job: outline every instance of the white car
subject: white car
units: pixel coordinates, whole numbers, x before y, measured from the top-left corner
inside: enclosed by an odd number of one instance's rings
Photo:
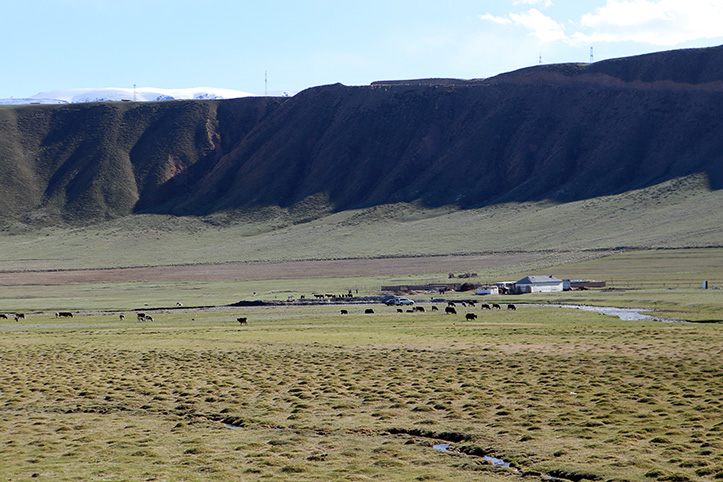
[[[405,298],[398,298],[394,300],[394,304],[397,305],[413,305],[415,302],[412,300]]]

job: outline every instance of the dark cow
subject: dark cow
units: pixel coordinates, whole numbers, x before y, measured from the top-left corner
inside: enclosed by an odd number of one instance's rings
[[[438,311],[438,307],[433,305],[431,308],[432,311]]]
[[[344,315],[349,313],[348,312],[346,309],[342,309],[341,311],[340,309],[340,314]]]
[[[507,306],[507,310],[516,310],[516,308],[514,304],[508,304]]]
[[[477,319],[477,315],[474,313],[467,313],[465,316],[466,320],[473,320]]]
[[[146,316],[146,314],[144,313],[137,313],[137,320],[140,321],[144,321]]]
[[[414,306],[414,311],[421,312],[425,312],[425,308],[421,306],[416,306],[415,308]]]
[[[452,307],[456,306],[455,303],[450,301],[449,303],[448,301],[448,306]]]
[[[16,313],[15,317],[18,319],[25,319],[25,314],[21,313]]]
[[[403,313],[403,309],[399,308],[397,308],[397,312],[399,313]]]
[[[240,325],[247,325],[247,317],[240,317],[236,319],[238,321]]]
[[[120,313],[119,318],[121,321],[125,319],[125,317],[122,313],[121,315]]]
[[[56,318],[61,317],[68,317],[72,318],[73,316],[74,315],[70,312],[57,312],[56,314]]]
[[[445,308],[445,313],[448,314],[457,314],[457,313],[454,307],[449,306]]]
[[[495,303],[495,304],[492,305],[492,308],[497,309],[501,309],[500,305]]]
[[[8,319],[7,315],[3,314],[0,314],[0,319]]]
[[[148,321],[154,321],[151,315],[145,315],[145,320]]]
[[[374,310],[370,308],[366,309],[365,308],[365,314],[373,314],[374,312]]]
[[[485,303],[481,305],[481,309],[485,309],[490,310],[491,308],[489,304]]]

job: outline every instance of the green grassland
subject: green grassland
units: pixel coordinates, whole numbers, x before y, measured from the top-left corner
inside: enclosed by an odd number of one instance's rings
[[[0,313],[27,312],[26,320],[0,320],[0,480],[452,480],[541,480],[550,475],[567,480],[704,482],[723,479],[723,334],[723,194],[708,189],[702,178],[687,178],[640,191],[562,205],[543,202],[469,210],[427,209],[414,205],[392,205],[308,218],[321,207],[220,214],[203,218],[138,215],[87,227],[32,230],[18,224],[6,225],[0,239]],[[287,297],[354,290],[357,296],[379,295],[380,286],[450,281],[447,273],[477,272],[474,282],[514,281],[531,274],[551,274],[560,278],[605,280],[611,289],[527,295],[477,297],[471,292],[444,294],[445,299],[516,303],[517,311],[460,308],[458,316],[438,313],[401,313],[384,305],[292,304],[244,308],[223,306],[242,300],[285,301]],[[166,279],[101,280],[78,282],[32,280],[21,276],[36,271],[144,266],[224,266],[234,263],[253,268],[253,274]],[[699,322],[623,321],[605,315],[540,305],[562,303],[648,308],[658,316]],[[328,271],[304,270],[300,260],[332,260]],[[440,293],[405,293],[427,307]],[[149,311],[155,321],[137,323],[134,310]],[[75,311],[73,319],[55,319],[55,311]],[[513,467],[494,466],[484,456],[502,459]],[[432,449],[433,443],[451,443],[450,452]],[[463,321],[467,310],[479,315],[476,321]],[[249,326],[238,326],[238,316],[248,316]],[[700,289],[705,279],[713,289]]]
[[[468,323],[463,317],[432,312],[407,314],[377,304],[374,315],[363,315],[363,306],[348,305],[349,315],[339,315],[339,306],[326,305],[153,312],[155,322],[119,321],[117,315],[88,314],[61,321],[47,314],[0,322],[0,478],[11,480],[447,480],[540,480],[545,474],[571,480],[707,481],[723,478],[723,366],[723,338],[719,324],[689,324],[652,321],[624,322],[612,317],[566,309],[518,305],[517,312],[475,310],[480,319]],[[512,469],[492,465],[484,455],[510,462]],[[451,443],[450,452],[434,450],[432,444]],[[249,326],[238,327],[236,316],[248,316]]]

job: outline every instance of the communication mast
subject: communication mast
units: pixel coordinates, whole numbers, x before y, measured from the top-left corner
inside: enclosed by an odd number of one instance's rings
[[[593,48],[591,45],[590,50],[590,63],[593,63]]]
[[[136,102],[136,84],[133,84],[133,101]]]
[[[268,96],[268,91],[267,86],[268,88],[268,82],[267,71],[265,71],[265,96]]]
[[[539,55],[539,59],[538,63],[541,65],[542,64],[542,60],[541,51]]]

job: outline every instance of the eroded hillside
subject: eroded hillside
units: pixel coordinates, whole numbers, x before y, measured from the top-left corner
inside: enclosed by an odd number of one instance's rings
[[[401,202],[419,202],[428,207],[451,205],[468,208],[504,202],[550,200],[566,202],[625,192],[693,174],[705,173],[712,189],[723,188],[723,47],[660,53],[596,63],[534,67],[480,81],[437,80],[375,83],[369,86],[348,87],[338,84],[309,89],[291,98],[247,98],[223,101],[180,101],[149,103],[105,103],[63,106],[10,106],[0,108],[0,169],[4,180],[0,196],[0,217],[35,224],[86,224],[136,213],[208,214],[229,209],[318,204],[319,213]]]

